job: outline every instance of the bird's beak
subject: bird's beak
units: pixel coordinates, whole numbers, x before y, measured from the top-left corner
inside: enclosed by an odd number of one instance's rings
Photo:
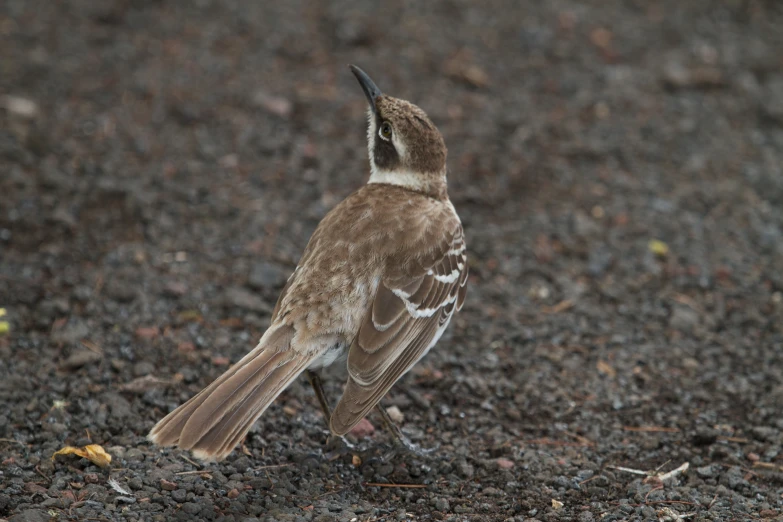
[[[349,65],[349,67],[357,79],[363,90],[374,113],[377,113],[376,102],[377,98],[382,94],[380,90],[368,75],[358,67],[354,65]]]

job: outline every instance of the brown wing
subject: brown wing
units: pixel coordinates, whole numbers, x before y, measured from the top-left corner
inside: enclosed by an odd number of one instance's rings
[[[348,360],[349,378],[344,392],[332,416],[330,423],[331,431],[338,435],[346,434],[374,407],[401,375],[408,371],[439,339],[455,310],[461,309],[465,296],[468,271],[463,233],[461,227],[445,242],[437,254],[412,274],[393,274],[381,281],[373,303],[349,351]]]

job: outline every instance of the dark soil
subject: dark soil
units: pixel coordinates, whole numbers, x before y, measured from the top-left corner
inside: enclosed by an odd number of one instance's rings
[[[368,3],[114,0],[3,0],[0,11],[0,299],[10,330],[0,338],[0,518],[16,521],[74,520],[375,521],[407,520],[503,521],[736,520],[780,519],[783,497],[783,5],[775,0],[527,1]],[[185,452],[151,447],[144,437],[155,421],[203,387],[251,348],[263,331],[279,291],[321,216],[367,178],[363,95],[345,64],[363,66],[386,92],[418,102],[439,125],[450,148],[450,192],[466,226],[472,274],[467,304],[437,348],[384,399],[401,410],[407,435],[424,446],[442,445],[432,460],[405,454],[383,462],[390,439],[379,429],[350,453],[329,442],[319,408],[304,378],[283,394],[226,462],[200,467]],[[62,446],[101,444],[114,458],[108,470],[74,456],[50,458]],[[344,382],[335,377],[326,390],[335,401]],[[688,463],[688,470],[655,478]]]

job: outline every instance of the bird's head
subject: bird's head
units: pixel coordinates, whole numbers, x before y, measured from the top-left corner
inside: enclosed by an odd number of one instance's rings
[[[351,64],[351,70],[359,82],[369,102],[368,117],[368,147],[371,169],[370,183],[383,183],[397,185],[438,197],[446,197],[446,164],[447,150],[442,135],[423,110],[410,102],[383,94],[365,72]]]

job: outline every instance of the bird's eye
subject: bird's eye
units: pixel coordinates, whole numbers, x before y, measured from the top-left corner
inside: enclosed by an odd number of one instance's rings
[[[392,135],[392,129],[391,125],[388,121],[384,121],[381,125],[379,129],[379,136],[383,139],[388,141]]]

